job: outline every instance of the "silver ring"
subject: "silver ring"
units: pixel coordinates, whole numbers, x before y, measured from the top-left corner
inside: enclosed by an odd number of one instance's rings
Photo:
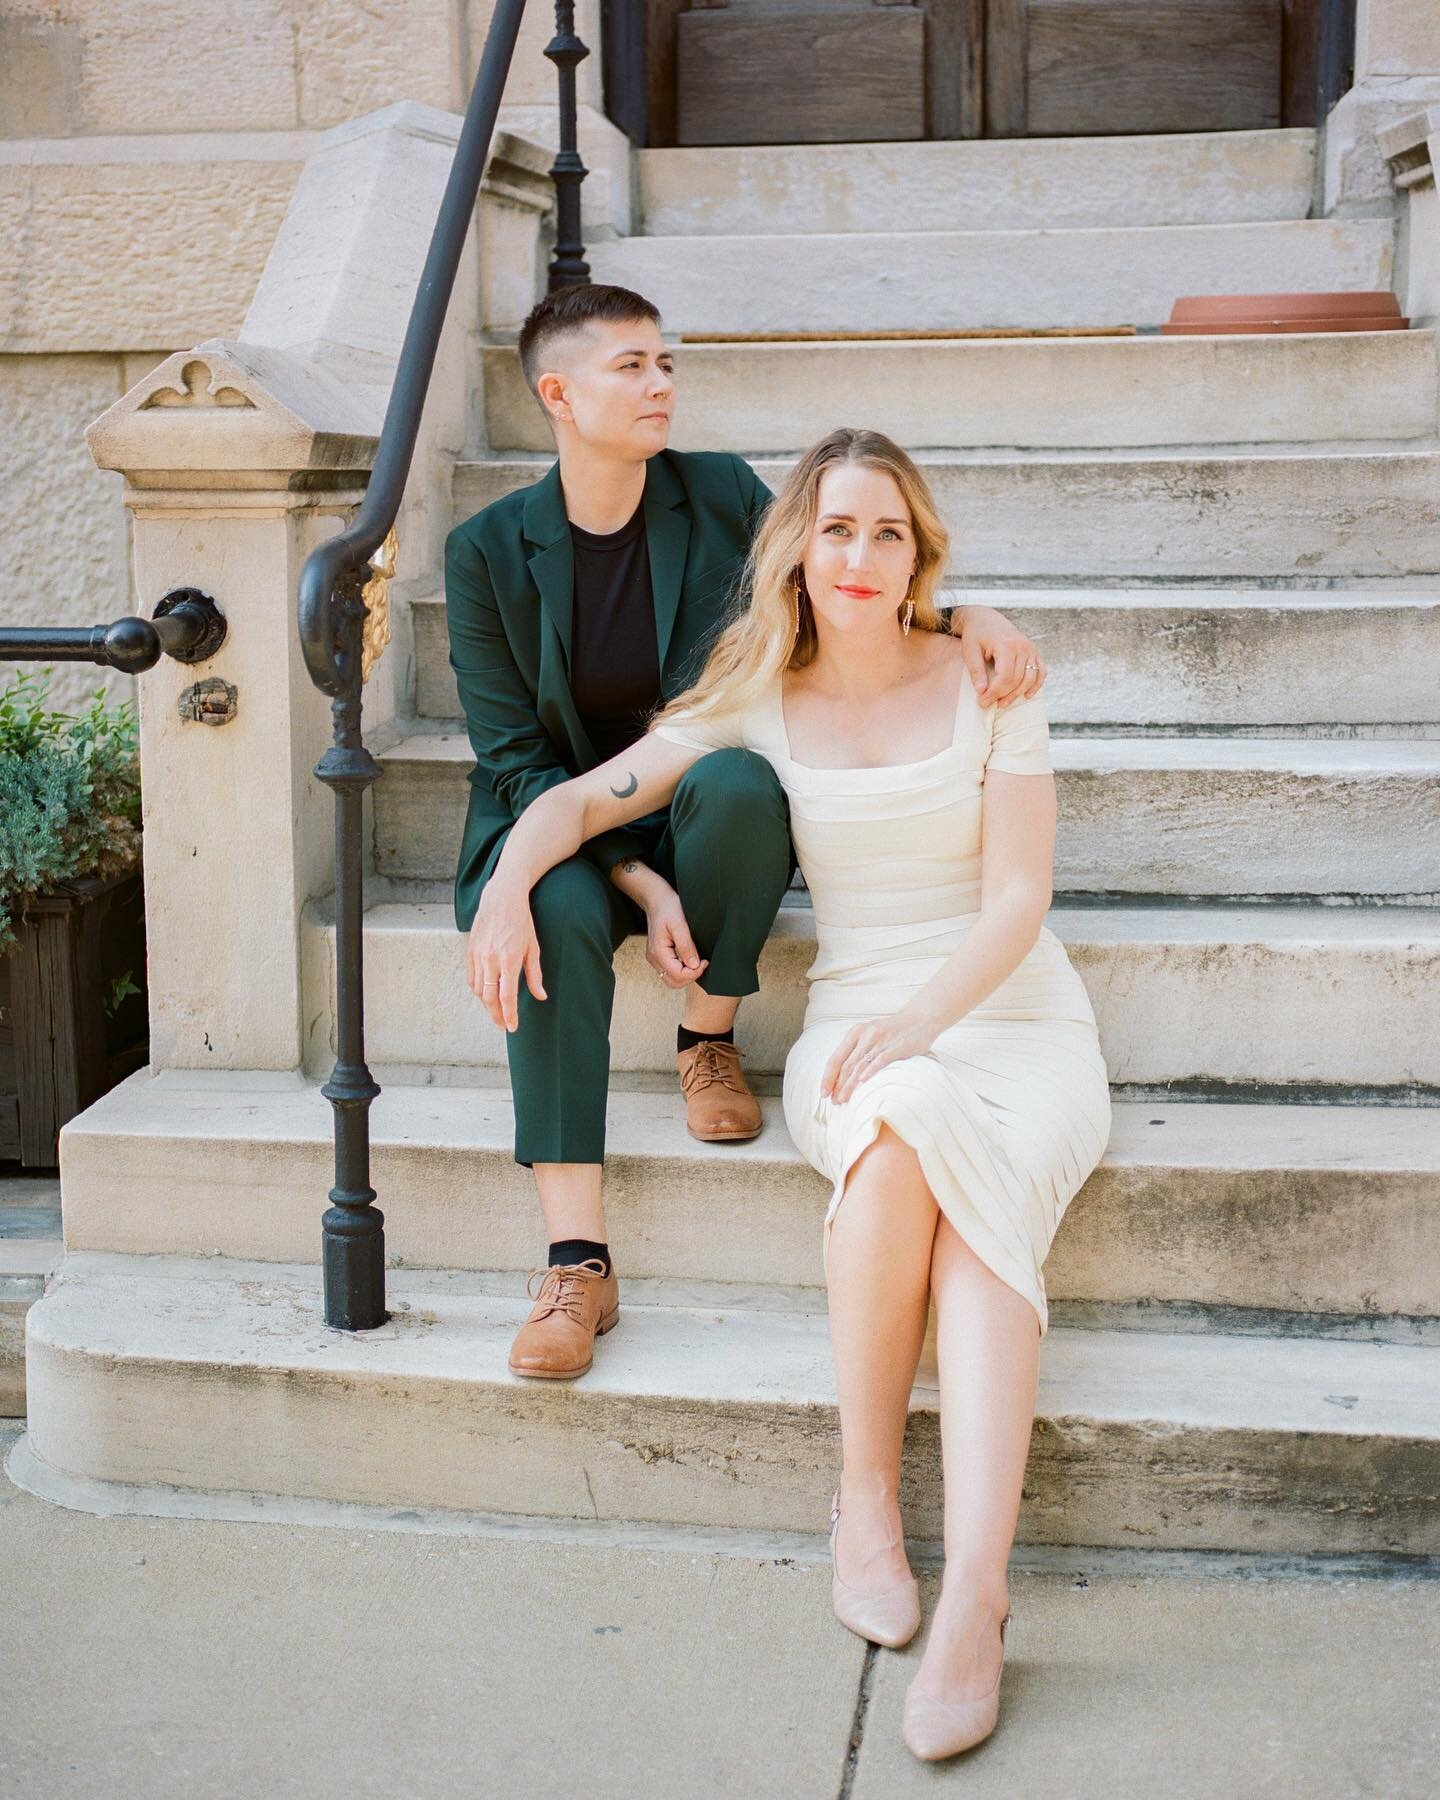
[[[1033,661],[1027,661],[1025,665],[1025,671],[1032,674],[1037,672],[1037,664]]]

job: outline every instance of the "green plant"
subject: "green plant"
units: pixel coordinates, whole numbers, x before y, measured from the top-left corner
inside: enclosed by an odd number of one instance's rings
[[[0,954],[14,946],[14,923],[32,897],[82,875],[106,876],[131,870],[139,864],[141,828],[137,714],[133,699],[109,707],[104,689],[97,689],[85,710],[77,715],[47,706],[52,670],[48,665],[37,673],[23,671],[0,696]]]

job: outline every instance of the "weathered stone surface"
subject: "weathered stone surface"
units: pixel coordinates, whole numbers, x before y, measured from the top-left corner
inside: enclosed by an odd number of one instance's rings
[[[4,609],[7,623],[29,626],[89,626],[134,612],[127,524],[118,477],[96,469],[85,447],[85,425],[123,392],[122,362],[117,356],[0,357],[0,441],[5,444],[7,525],[15,564]],[[85,663],[56,663],[51,683],[51,705],[80,710],[96,689],[104,689],[112,703],[134,695],[135,678]],[[8,686],[21,667],[7,664],[0,671],[0,686]]]
[[[1357,77],[1440,74],[1440,9],[1435,0],[1363,0],[1358,9],[1355,66]]]
[[[427,1507],[775,1529],[808,1529],[836,1465],[838,1443],[827,1327],[821,1315],[630,1307],[583,1382],[560,1392],[510,1376],[503,1359],[528,1302],[489,1299],[464,1275],[393,1274],[389,1323],[358,1338],[322,1327],[318,1269],[118,1257],[91,1252],[70,1254],[30,1321],[31,1453],[59,1476]],[[1434,1348],[1053,1327],[1042,1344],[1037,1413],[1017,1541],[1332,1552],[1440,1550],[1440,1490],[1435,1482],[1440,1355]],[[933,1392],[914,1400],[904,1479],[908,1526],[920,1538],[939,1536],[939,1457]]]
[[[1033,589],[950,588],[946,600],[997,606],[1040,645],[1047,659],[1046,702],[1052,726],[1303,727],[1316,732],[1395,726],[1429,730],[1440,683],[1440,593],[1255,589]],[[449,662],[444,595],[420,595],[411,605],[416,658],[414,711],[421,718],[459,721],[461,703]]]
[[[955,590],[953,598],[997,605],[1040,645],[1047,661],[1046,699],[1052,724],[1303,728],[1319,732],[1404,725],[1432,730],[1440,681],[1440,595],[1378,591],[1010,589]],[[417,644],[429,699],[445,697],[433,672],[435,609],[423,608]]]
[[[661,308],[666,330],[682,333],[1027,327],[1158,326],[1178,295],[1387,288],[1393,275],[1393,223],[1387,219],[1345,219],[1061,232],[846,233],[810,236],[636,237],[592,246],[592,278],[635,288]]]
[[[917,458],[952,536],[951,567],[956,579],[1055,582],[1247,581],[1262,577],[1317,584],[1361,577],[1387,579],[1440,572],[1440,458],[1427,451],[1354,453],[1050,453],[923,452]],[[461,520],[500,495],[540,479],[553,459],[510,457],[456,464],[454,517]],[[794,460],[751,454],[751,465],[777,493]]]
[[[886,433],[909,448],[1101,448],[1355,441],[1433,442],[1438,418],[1434,335],[1414,332],[1197,338],[1141,337],[751,345],[681,345],[676,354],[678,408],[671,440],[677,450],[731,450],[740,445],[799,452],[834,428],[839,417]],[[492,448],[548,452],[554,439],[511,348],[494,345],[482,351],[487,440]]]
[[[245,9],[243,37],[236,39],[234,14],[217,0],[64,0],[22,0],[5,48],[21,47],[28,104],[22,112],[0,109],[5,136],[45,131],[60,135],[151,132],[162,119],[169,130],[246,132],[335,124],[403,96],[446,108],[456,105],[460,92],[454,25],[446,0],[371,0],[361,9],[340,0],[252,0]],[[488,0],[475,0],[471,10],[482,29],[489,12]]]
[[[313,138],[308,132],[203,132],[0,144],[0,214],[8,251],[0,265],[0,347],[9,352],[170,350],[215,335],[236,335]]]
[[[1061,811],[1054,877],[1058,891],[1223,897],[1299,894],[1429,897],[1440,889],[1440,744],[1424,742],[1204,738],[1070,738],[1051,744]]]
[[[1201,1088],[1275,1084],[1308,1099],[1316,1088],[1440,1086],[1440,1043],[1430,1027],[1440,975],[1440,931],[1434,911],[1389,907],[1057,906],[1049,919],[1088,987],[1112,1081],[1122,1084],[1183,1084]],[[450,903],[384,902],[367,910],[365,955],[369,1061],[383,1082],[388,1066],[413,1072],[433,1065],[498,1070],[507,1064],[504,1042],[464,980],[465,937],[455,929]],[[782,907],[760,962],[761,990],[740,1013],[739,1038],[752,1071],[778,1073],[804,1018],[804,977],[814,957],[813,921],[807,908]],[[632,936],[617,953],[617,993],[611,1040],[614,1070],[671,1072],[680,1001],[644,963],[642,940]],[[333,932],[326,903],[316,903],[305,917],[307,1068],[327,1076],[333,1061]]]
[[[807,234],[869,230],[882,218],[892,230],[919,231],[1115,228],[1305,218],[1310,210],[1316,135],[1307,129],[1151,136],[641,149],[635,159],[643,231],[649,235]]]
[[[1388,1316],[1440,1316],[1440,1132],[1433,1110],[1395,1107],[1237,1105],[1116,1101],[1108,1153],[1063,1217],[1044,1271],[1050,1302],[1173,1303],[1357,1316],[1378,1328]],[[67,1127],[61,1145],[71,1248],[309,1263],[321,1253],[315,1206],[332,1178],[331,1115],[315,1084],[276,1077],[139,1072]],[[610,1097],[605,1197],[612,1245],[626,1281],[657,1282],[678,1298],[723,1282],[772,1307],[797,1288],[821,1302],[821,1222],[830,1189],[790,1142],[777,1097],[764,1098],[766,1128],[756,1140],[696,1150],[672,1088],[615,1091]],[[513,1161],[513,1110],[503,1074],[492,1087],[386,1084],[369,1111],[373,1183],[381,1199],[390,1266],[528,1272],[541,1229],[530,1175]]]
[[[1060,814],[1054,878],[1057,891],[1176,895],[1428,895],[1440,888],[1440,744],[1429,741],[1084,737],[1052,741]],[[465,734],[425,732],[406,738],[380,755],[385,774],[374,794],[374,850],[377,870],[386,875],[427,880],[453,877],[474,757]]]

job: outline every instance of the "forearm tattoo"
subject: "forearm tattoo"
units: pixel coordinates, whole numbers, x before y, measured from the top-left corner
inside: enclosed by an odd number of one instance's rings
[[[640,865],[637,859],[631,858],[623,861],[619,865],[621,873],[629,876],[638,872]]]
[[[622,788],[611,787],[609,791],[618,799],[625,799],[631,797],[638,789],[638,779],[631,772],[627,785]]]

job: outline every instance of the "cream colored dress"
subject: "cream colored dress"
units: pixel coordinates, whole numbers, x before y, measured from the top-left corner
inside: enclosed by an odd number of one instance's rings
[[[1020,965],[987,999],[938,1037],[928,1052],[892,1062],[861,1083],[843,1106],[821,1097],[821,1077],[830,1055],[852,1025],[892,1013],[918,993],[959,946],[978,915],[980,885],[982,789],[987,769],[1024,774],[1050,772],[1044,701],[1037,697],[1001,710],[982,708],[967,675],[962,674],[951,745],[929,759],[883,767],[819,768],[796,762],[790,754],[779,681],[744,714],[656,726],[655,735],[700,750],[742,745],[770,761],[788,795],[794,848],[813,902],[817,939],[803,1030],[787,1058],[783,1090],[785,1119],[799,1151],[834,1185],[825,1217],[825,1250],[849,1170],[885,1122],[914,1149],[937,1202],[959,1235],[994,1272],[1034,1305],[1042,1337],[1049,1325],[1042,1267],[1063,1212],[1104,1151],[1110,1124],[1109,1088],[1090,1001],[1059,940],[1046,927]]]

